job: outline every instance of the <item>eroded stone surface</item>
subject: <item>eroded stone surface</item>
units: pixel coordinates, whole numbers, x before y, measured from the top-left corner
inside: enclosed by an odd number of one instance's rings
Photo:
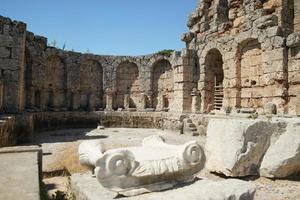
[[[270,144],[270,139],[273,133],[279,131],[278,125],[275,123],[270,123],[266,121],[258,120],[252,120],[242,119],[238,120],[224,119],[211,119],[208,126],[207,139],[205,147],[207,158],[206,166],[210,171],[220,173],[231,177],[235,177],[253,175],[258,175],[261,159],[262,159]]]
[[[7,149],[12,152],[8,153],[0,153],[0,168],[1,166],[0,175],[1,176],[0,183],[0,199],[29,200],[40,200],[40,171],[39,164],[41,164],[39,160],[38,152],[36,147],[30,152],[26,152],[26,146],[22,149]],[[15,151],[17,153],[12,153]]]
[[[185,185],[178,185],[178,188],[171,190],[164,191],[157,193],[151,193],[133,197],[125,197],[122,199],[135,200],[147,200],[168,199],[183,200],[181,199],[200,200],[229,200],[233,199],[240,200],[252,200],[254,196],[255,191],[255,187],[253,184],[238,180],[226,180],[220,181],[200,180],[193,183]],[[89,174],[82,175],[78,174],[71,175],[71,180],[72,188],[78,200],[95,200],[100,198],[104,200],[107,200],[115,198],[117,194],[109,191],[104,188],[98,184],[96,179],[91,177]]]
[[[300,172],[300,124],[289,124],[287,128],[286,127],[286,132],[281,135],[275,143],[270,146],[265,155],[261,164],[260,171],[260,175],[265,177],[276,178],[283,178],[298,172]]]
[[[0,78],[0,110],[9,113],[23,112],[24,110],[35,111],[96,110],[116,110],[126,108],[141,110],[147,109],[174,112],[214,112],[218,110],[228,111],[251,107],[257,110],[263,110],[265,104],[271,102],[277,106],[278,114],[284,114],[295,115],[297,105],[296,94],[300,89],[299,74],[299,36],[300,24],[299,15],[300,7],[298,2],[292,1],[281,2],[273,0],[264,1],[252,0],[241,2],[237,0],[227,1],[223,0],[215,1],[201,1],[188,20],[189,32],[182,35],[182,39],[186,44],[186,48],[179,52],[162,52],[144,56],[112,56],[85,54],[72,51],[68,51],[47,45],[47,38],[35,35],[26,30],[26,24],[3,17],[0,18],[0,67],[2,71]],[[201,102],[198,96],[189,95],[194,88],[201,93]],[[110,95],[106,93],[107,89],[111,91]]]

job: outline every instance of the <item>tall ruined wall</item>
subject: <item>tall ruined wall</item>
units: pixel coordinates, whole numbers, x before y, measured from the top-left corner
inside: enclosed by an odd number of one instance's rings
[[[197,9],[191,15],[188,21],[188,25],[190,32],[183,35],[182,40],[186,42],[187,48],[197,51],[200,67],[200,76],[198,82],[198,88],[201,93],[201,112],[208,112],[218,105],[219,100],[224,111],[237,111],[244,108],[255,108],[258,112],[263,112],[263,107],[270,102],[274,103],[277,107],[280,114],[295,114],[295,101],[290,99],[294,97],[294,92],[289,93],[291,81],[292,71],[295,73],[294,67],[290,65],[291,60],[296,60],[289,57],[289,49],[286,45],[286,40],[289,34],[297,29],[297,20],[299,17],[295,9],[299,3],[292,0],[234,0],[230,1],[224,0],[208,0],[200,2]],[[219,87],[217,79],[221,79],[222,94],[218,94],[217,88]],[[212,62],[217,59],[220,60],[219,64]],[[298,61],[292,61],[298,63],[293,66],[299,66]],[[222,76],[218,71],[223,71]]]
[[[24,23],[10,20],[9,18],[0,17],[0,110],[6,112],[14,112],[23,111],[25,102],[24,75],[25,68],[24,63],[24,52],[25,44],[26,26]]]
[[[279,114],[299,115],[300,111],[299,104],[300,45],[299,22],[300,4],[294,0],[202,0],[188,19],[189,32],[183,35],[182,39],[186,44],[186,48],[170,55],[162,54],[155,54],[144,56],[107,56],[77,53],[47,46],[47,38],[42,37],[26,31],[26,24],[19,22],[13,22],[9,19],[0,16],[0,109],[9,113],[28,111],[40,111],[113,110],[122,109],[144,111],[154,110],[159,111],[204,113],[215,112],[238,112],[244,109],[248,112],[253,108],[260,113],[264,113],[264,106],[269,103],[275,104]]]
[[[156,60],[164,60],[171,65],[172,59],[168,56],[151,55],[138,57],[120,56],[101,56],[90,54],[84,54],[62,50],[45,46],[45,42],[44,38],[32,35],[31,40],[27,40],[27,47],[26,51],[29,56],[27,76],[27,103],[28,109],[39,110],[52,110],[56,111],[71,110],[97,110],[106,108],[106,95],[105,91],[109,90],[113,92],[113,109],[124,108],[124,95],[129,94],[132,108],[144,109],[140,104],[144,94],[149,95],[152,89],[151,86],[152,67],[149,61]],[[149,109],[152,106],[148,105]],[[152,98],[151,94],[149,98]]]

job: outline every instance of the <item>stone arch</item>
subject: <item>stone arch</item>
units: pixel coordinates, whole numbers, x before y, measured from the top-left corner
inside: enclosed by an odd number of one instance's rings
[[[255,108],[263,106],[261,100],[261,94],[256,90],[262,83],[262,77],[264,73],[262,65],[263,64],[262,59],[262,52],[261,45],[258,39],[250,38],[240,43],[238,47],[237,54],[237,62],[236,67],[237,79],[236,77],[237,85],[236,83],[237,89],[237,93],[236,108]]]
[[[153,63],[152,67],[151,84],[152,94],[153,92],[152,99],[152,107],[156,109],[157,110],[168,109],[174,97],[174,74],[172,66],[170,62],[164,58]]]
[[[174,59],[172,59],[172,57],[159,54],[154,54],[156,55],[153,55],[149,61],[148,65],[151,66],[152,66],[156,63],[162,60],[166,60],[167,61],[173,66],[172,64],[174,64]]]
[[[45,84],[44,86],[48,92],[47,103],[46,107],[47,106],[51,109],[58,110],[67,108],[66,107],[66,95],[67,75],[66,66],[62,58],[58,56],[51,56],[47,58],[46,63],[46,74],[45,72],[46,78]]]
[[[103,107],[103,95],[104,91],[103,86],[103,68],[101,64],[97,61],[92,59],[87,59],[82,62],[80,66],[80,108],[86,110],[94,110]],[[75,95],[70,95],[73,96]]]
[[[208,112],[212,110],[212,109],[219,110],[222,108],[224,96],[223,91],[224,72],[223,67],[224,62],[223,61],[223,57],[220,51],[216,48],[211,48],[207,53],[205,57],[204,66],[204,76],[205,74],[204,83],[204,94],[203,111],[207,111]]]
[[[140,78],[138,65],[133,62],[127,60],[122,62],[117,66],[116,73],[116,98],[114,104],[116,108],[137,108],[137,103],[139,100],[141,91],[140,90]],[[127,96],[129,99],[128,105],[124,105],[124,101],[127,99],[123,99]]]

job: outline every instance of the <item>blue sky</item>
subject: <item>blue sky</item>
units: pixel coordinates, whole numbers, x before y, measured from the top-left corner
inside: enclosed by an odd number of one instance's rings
[[[57,46],[62,47],[65,42],[66,49],[84,52],[107,55],[143,55],[152,53],[164,49],[174,49],[179,50],[184,47],[184,43],[180,41],[181,34],[187,31],[186,23],[188,15],[195,9],[198,0],[1,0],[0,14],[7,17],[27,23],[27,29],[36,34],[47,37],[49,43],[57,40]]]

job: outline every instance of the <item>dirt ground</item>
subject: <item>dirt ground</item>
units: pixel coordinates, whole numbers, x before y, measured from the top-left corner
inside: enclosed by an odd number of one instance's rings
[[[43,171],[44,177],[43,181],[49,196],[51,197],[57,190],[64,191],[69,191],[68,179],[69,175],[75,173],[79,173],[87,171],[88,169],[82,167],[79,163],[77,150],[81,141],[88,140],[95,140],[95,139],[103,141],[108,149],[113,148],[132,146],[139,146],[143,138],[157,134],[163,136],[167,143],[174,144],[181,144],[191,140],[197,140],[202,147],[205,143],[205,137],[195,137],[183,135],[179,135],[178,133],[154,129],[139,129],[117,128],[108,128],[103,130],[81,129],[72,129],[56,131],[43,132],[36,134],[35,140],[34,144],[41,144],[43,151]],[[264,178],[254,177],[250,177],[243,179],[255,183],[257,190],[255,196],[255,200],[300,200],[300,174],[285,180],[272,180]],[[198,177],[203,179],[221,180],[225,178],[210,173],[204,169],[199,173]]]

